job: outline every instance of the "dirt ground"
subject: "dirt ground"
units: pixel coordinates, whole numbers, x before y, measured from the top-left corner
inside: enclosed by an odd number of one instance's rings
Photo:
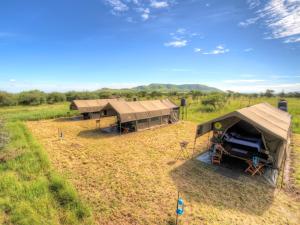
[[[300,224],[300,203],[295,201],[281,190],[276,190],[262,183],[244,176],[237,180],[231,179],[216,173],[212,167],[201,163],[197,160],[175,160],[179,150],[179,142],[184,140],[189,142],[188,147],[189,152],[192,153],[196,124],[189,122],[181,122],[177,124],[125,135],[107,134],[101,133],[96,127],[95,120],[80,121],[65,119],[29,122],[27,124],[30,129],[47,151],[54,168],[67,177],[76,188],[80,195],[91,207],[97,224],[174,224],[177,195],[179,190],[186,204],[184,216],[180,218],[181,224]],[[208,137],[204,136],[197,141],[196,149],[198,153],[206,148]],[[64,139],[60,140],[58,136],[58,128],[63,131]],[[101,123],[101,127],[111,123],[109,119]]]

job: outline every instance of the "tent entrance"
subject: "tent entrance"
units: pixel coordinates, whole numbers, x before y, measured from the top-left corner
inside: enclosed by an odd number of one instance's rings
[[[223,147],[234,157],[240,158],[245,160],[250,159],[250,160],[254,157],[258,157],[265,160],[268,160],[268,156],[264,142],[262,134],[252,125],[242,120],[241,120],[228,129],[224,132],[223,137]]]

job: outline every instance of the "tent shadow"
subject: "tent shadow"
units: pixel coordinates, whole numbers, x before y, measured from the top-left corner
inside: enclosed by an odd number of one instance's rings
[[[106,138],[118,136],[118,134],[116,133],[106,133],[101,131],[101,129],[97,128],[93,128],[95,129],[91,129],[80,131],[78,134],[78,136],[83,138],[96,139]]]
[[[215,172],[213,167],[194,159],[187,161],[178,167],[170,171],[170,175],[178,189],[184,197],[193,201],[221,209],[233,209],[245,213],[255,215],[262,215],[271,205],[274,199],[274,193],[275,189],[271,187],[271,186],[256,179],[253,179],[243,176],[238,179],[232,179]]]
[[[70,122],[82,120],[82,116],[74,116],[70,117],[66,117],[56,118],[53,120],[56,122]]]

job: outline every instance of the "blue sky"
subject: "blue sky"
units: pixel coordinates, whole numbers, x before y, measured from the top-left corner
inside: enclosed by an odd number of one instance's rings
[[[224,1],[212,0],[90,0],[29,0],[25,1],[15,0],[1,0],[0,5],[0,89],[13,92],[38,88],[45,91],[94,90],[103,87],[120,88],[152,83],[195,83],[206,84],[226,90],[246,92],[262,91],[269,88],[279,91],[300,91],[300,0],[228,0]]]

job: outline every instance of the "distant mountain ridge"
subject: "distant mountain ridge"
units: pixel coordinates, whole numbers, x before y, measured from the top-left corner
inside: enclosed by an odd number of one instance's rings
[[[174,84],[164,84],[154,83],[152,84],[139,86],[132,88],[133,90],[142,91],[155,91],[168,92],[173,91],[186,92],[193,91],[212,92],[222,92],[221,90],[216,88],[200,84],[182,84],[178,85]]]

